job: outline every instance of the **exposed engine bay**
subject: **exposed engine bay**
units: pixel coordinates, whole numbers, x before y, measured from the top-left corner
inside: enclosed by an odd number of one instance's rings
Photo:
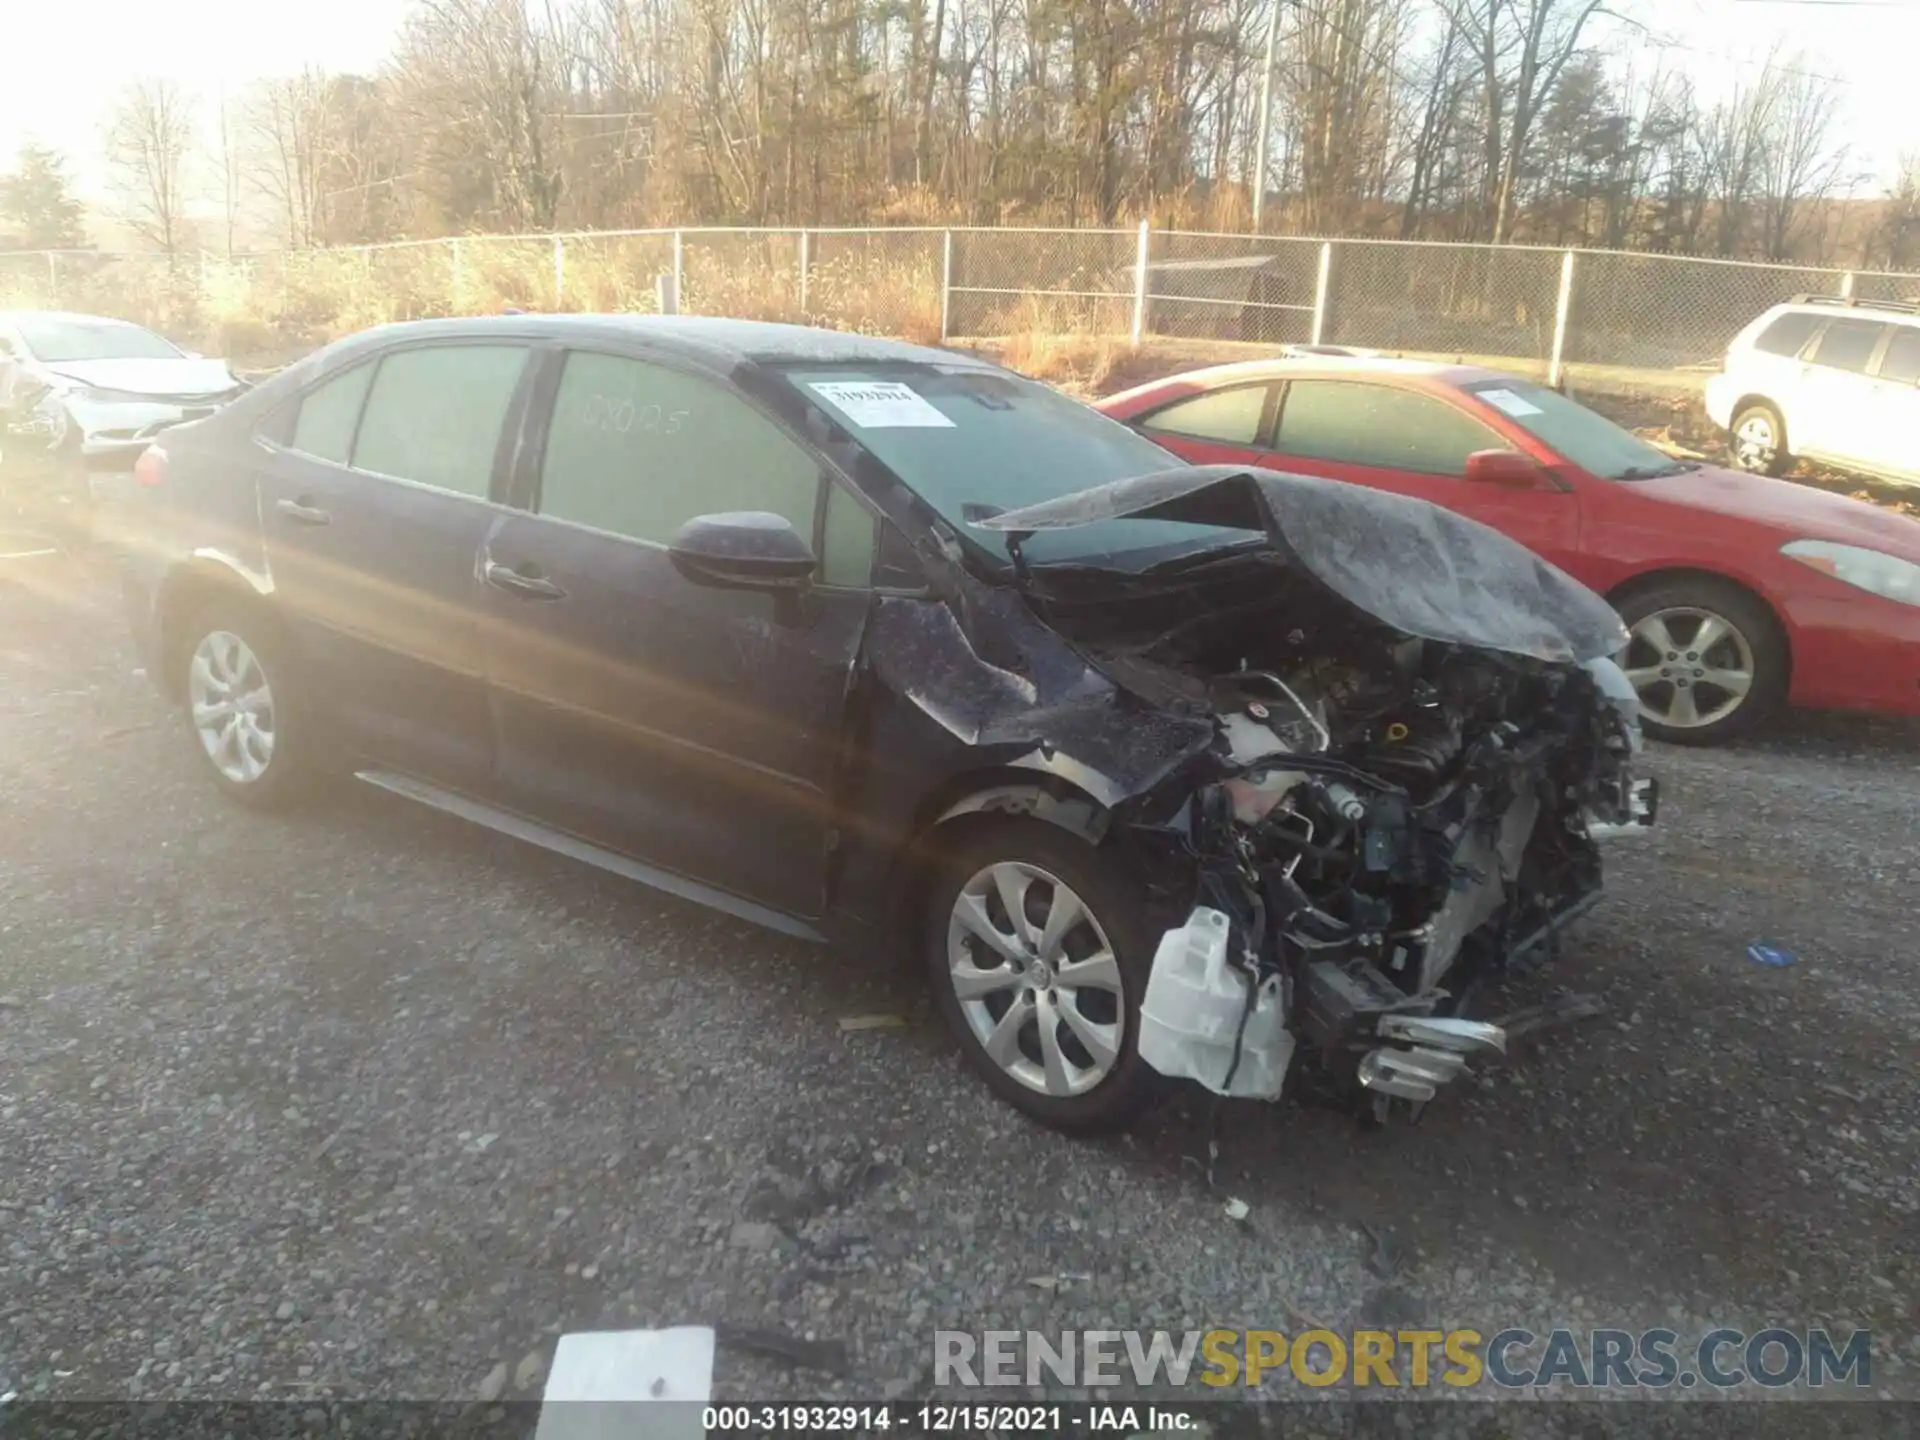
[[[1396,1098],[1420,1107],[1474,1055],[1504,1050],[1503,1031],[1466,1013],[1481,986],[1551,955],[1559,931],[1600,897],[1599,833],[1651,823],[1657,795],[1631,772],[1639,744],[1636,698],[1622,673],[1591,640],[1582,654],[1520,654],[1518,644],[1470,645],[1411,634],[1340,596],[1271,547],[1218,557],[1118,585],[1092,577],[1035,575],[1032,587],[1045,624],[1070,639],[1121,688],[1159,711],[1212,720],[1215,732],[1204,773],[1162,824],[1197,867],[1192,913],[1164,934],[1142,1009],[1140,1052],[1153,1067],[1229,1095],[1277,1099],[1296,1045],[1315,1061],[1316,1078],[1354,1092],[1383,1114]]]

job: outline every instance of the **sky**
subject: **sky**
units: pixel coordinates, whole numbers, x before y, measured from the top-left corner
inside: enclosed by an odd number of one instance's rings
[[[201,116],[216,114],[221,93],[237,94],[257,78],[295,73],[308,64],[334,71],[369,71],[390,51],[408,0],[14,0],[0,34],[0,165],[30,138],[64,152],[81,195],[97,205],[107,193],[103,133],[115,96],[139,76],[169,76],[197,95]],[[1920,107],[1912,99],[1920,46],[1920,0],[1610,0],[1609,9],[1635,18],[1670,44],[1665,64],[1690,75],[1703,99],[1712,100],[1755,75],[1769,52],[1778,44],[1807,53],[1804,68],[1842,84],[1842,117],[1854,166],[1868,195],[1884,190],[1902,153],[1920,153]],[[1643,64],[1652,67],[1658,47],[1642,38]]]

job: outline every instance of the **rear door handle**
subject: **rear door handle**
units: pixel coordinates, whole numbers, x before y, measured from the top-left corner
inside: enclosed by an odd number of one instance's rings
[[[310,505],[303,496],[301,499],[281,499],[276,502],[276,510],[296,523],[309,526],[324,526],[330,524],[331,518],[329,511]]]
[[[551,581],[537,574],[529,574],[495,562],[488,562],[484,568],[484,577],[488,583],[519,598],[538,600],[556,600],[564,598],[566,591]]]

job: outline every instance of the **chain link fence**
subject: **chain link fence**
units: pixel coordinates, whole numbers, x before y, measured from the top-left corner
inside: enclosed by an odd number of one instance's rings
[[[1549,248],[1218,234],[1132,229],[681,229],[538,236],[475,236],[359,247],[184,259],[95,252],[0,253],[0,305],[115,314],[233,354],[293,353],[339,334],[382,322],[506,310],[713,314],[797,322],[933,341],[1026,334],[1161,337],[1265,347],[1316,343],[1476,361],[1543,377],[1688,386],[1712,369],[1735,333],[1770,305],[1802,293],[1920,302],[1920,276]]]

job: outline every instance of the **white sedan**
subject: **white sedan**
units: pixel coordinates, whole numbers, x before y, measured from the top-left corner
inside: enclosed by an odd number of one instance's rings
[[[74,457],[90,469],[129,465],[153,437],[172,425],[203,417],[247,388],[223,361],[190,354],[152,331],[119,319],[51,311],[0,311],[0,412],[12,421],[14,448],[23,444]]]

